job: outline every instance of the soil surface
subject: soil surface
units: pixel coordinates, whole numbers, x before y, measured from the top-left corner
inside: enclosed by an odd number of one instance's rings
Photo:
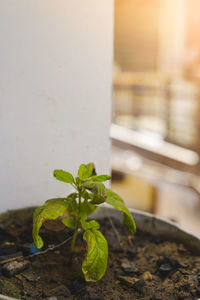
[[[99,282],[85,282],[81,270],[81,265],[85,255],[85,245],[80,232],[74,256],[70,261],[69,249],[73,231],[66,229],[56,232],[49,231],[43,226],[41,233],[45,242],[45,246],[40,253],[31,254],[35,251],[32,242],[32,218],[33,208],[25,211],[20,211],[5,218],[0,217],[0,293],[9,296],[19,299],[74,300],[135,300],[139,299],[156,300],[193,300],[200,298],[200,257],[194,256],[180,244],[163,240],[138,232],[133,236],[129,234],[117,220],[106,217],[102,220],[98,220],[101,224],[101,230],[107,239],[109,246],[109,255],[107,271],[104,277]]]

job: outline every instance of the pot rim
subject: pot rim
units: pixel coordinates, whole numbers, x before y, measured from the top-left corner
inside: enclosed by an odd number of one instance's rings
[[[154,215],[150,213],[130,208],[129,209],[135,221],[137,229],[140,231],[172,241],[174,241],[182,244],[192,252],[190,253],[200,256],[200,236],[189,232],[183,229],[176,223],[160,216]],[[104,203],[92,214],[90,218],[96,218],[109,216],[114,217],[118,219],[122,222],[123,217],[123,213],[115,209],[107,203]],[[10,219],[9,215],[15,212],[25,211],[25,218],[31,215],[36,207],[23,207],[12,210],[9,210],[5,212],[0,213],[0,217],[5,216]]]
[[[200,236],[189,232],[183,229],[176,223],[172,221],[162,217],[146,212],[139,210],[129,208],[130,211],[134,219],[136,224],[136,228],[140,231],[172,241],[182,244],[194,254],[200,257]],[[100,207],[97,210],[92,216],[96,218],[106,216],[114,217],[118,219],[122,222],[123,217],[123,213],[113,208],[109,204],[105,204]]]

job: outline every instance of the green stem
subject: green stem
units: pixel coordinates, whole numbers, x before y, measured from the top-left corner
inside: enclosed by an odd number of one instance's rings
[[[81,204],[81,190],[79,190],[79,206],[78,213],[79,215]]]
[[[74,232],[71,244],[70,252],[71,254],[75,251],[74,250],[75,245],[78,232],[79,227],[80,227],[79,215],[81,204],[81,194],[79,190],[79,202],[78,211],[78,215],[76,223],[75,232]]]
[[[78,224],[77,224],[73,237],[71,244],[70,252],[71,254],[75,251],[74,250],[75,245],[78,232]]]

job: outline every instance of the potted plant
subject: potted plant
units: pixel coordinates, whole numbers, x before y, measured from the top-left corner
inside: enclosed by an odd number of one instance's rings
[[[4,253],[0,258],[1,269],[0,282],[0,293],[20,299],[61,299],[149,299],[153,300],[166,299],[197,299],[200,292],[200,241],[199,237],[184,232],[173,223],[151,215],[137,211],[129,211],[126,207],[123,200],[114,192],[105,188],[103,182],[111,178],[107,175],[97,175],[93,164],[82,164],[78,171],[78,175],[75,179],[71,174],[62,170],[55,170],[54,175],[57,179],[72,184],[75,192],[65,198],[47,200],[45,204],[35,210],[33,220],[33,232],[34,246],[31,242],[31,228],[30,223],[32,219],[33,209],[22,210],[2,215],[0,219],[0,231],[5,231],[9,239],[3,236],[2,241],[2,252],[7,247],[11,252],[10,257]],[[112,205],[115,209],[104,207],[96,210],[98,205],[105,202]],[[123,222],[128,231],[122,226],[121,211],[123,212]],[[12,250],[13,246],[17,252],[13,255]],[[136,229],[134,219],[137,226],[137,233],[133,235]],[[92,218],[87,219],[92,213]],[[101,226],[99,231],[99,222]],[[186,249],[190,248],[191,252]]]

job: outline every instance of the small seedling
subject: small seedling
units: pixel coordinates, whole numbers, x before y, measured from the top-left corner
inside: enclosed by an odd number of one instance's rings
[[[73,253],[78,232],[81,228],[84,232],[83,237],[87,244],[87,253],[82,265],[82,270],[86,281],[96,281],[102,278],[107,268],[108,248],[107,242],[104,236],[99,230],[100,224],[94,220],[87,221],[89,215],[93,213],[99,205],[105,202],[124,213],[124,217],[123,221],[128,230],[133,234],[135,233],[136,229],[135,223],[131,214],[121,198],[111,190],[106,188],[103,182],[109,180],[111,176],[105,175],[97,175],[93,163],[86,164],[88,165],[83,164],[79,167],[78,176],[75,178],[68,172],[61,170],[54,170],[54,177],[59,180],[72,185],[75,191],[65,198],[59,198],[47,200],[44,204],[35,210],[33,218],[33,237],[36,247],[40,249],[43,247],[43,241],[39,233],[39,231],[43,223],[47,220],[55,220],[60,219],[65,226],[74,229],[74,232],[70,248],[71,254]]]

